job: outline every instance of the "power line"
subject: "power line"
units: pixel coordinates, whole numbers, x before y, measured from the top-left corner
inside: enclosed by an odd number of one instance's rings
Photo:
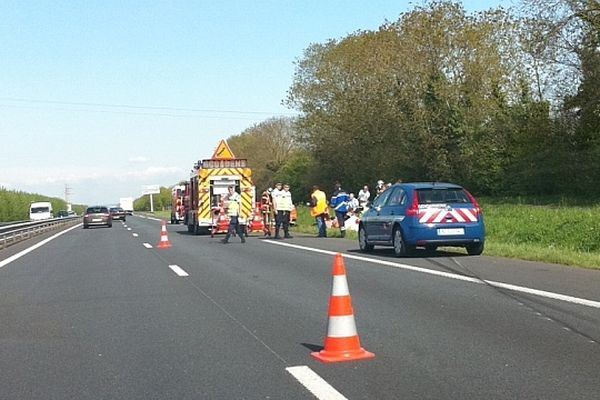
[[[71,102],[48,100],[17,98],[11,98],[0,98],[0,101],[4,101],[26,103],[49,104],[95,107],[118,108],[145,110],[173,111],[186,112],[217,113],[266,115],[288,115],[292,116],[297,114],[292,112],[281,112],[247,111],[230,110],[208,109],[183,108],[163,106],[144,106],[125,104],[94,103],[88,102]]]
[[[32,105],[12,105],[0,104],[0,108],[32,109],[35,110],[47,110],[67,112],[80,112],[95,113],[118,114],[165,117],[188,118],[215,119],[231,119],[240,120],[255,121],[256,118],[237,116],[230,116],[226,117],[213,115],[201,115],[179,114],[160,112],[162,113],[154,112],[146,112],[124,111],[115,110],[87,109],[72,109],[61,107],[50,107],[44,108]]]

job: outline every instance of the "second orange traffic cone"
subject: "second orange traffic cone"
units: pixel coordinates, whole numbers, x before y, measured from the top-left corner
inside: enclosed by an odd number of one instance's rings
[[[157,248],[163,249],[164,248],[169,248],[172,246],[168,238],[168,235],[166,225],[166,221],[163,220],[162,223],[160,241],[157,246]]]
[[[329,316],[327,332],[323,350],[311,353],[312,357],[322,362],[328,363],[366,359],[376,357],[373,353],[367,351],[361,347],[356,327],[346,276],[345,268],[341,254],[337,253],[334,258],[333,269],[333,278],[332,291],[329,303]]]

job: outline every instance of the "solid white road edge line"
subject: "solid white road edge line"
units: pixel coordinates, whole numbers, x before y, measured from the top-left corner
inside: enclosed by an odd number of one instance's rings
[[[147,243],[143,243],[143,246],[147,248],[148,249],[153,248],[153,246],[151,244]]]
[[[404,264],[358,256],[349,254],[341,254],[345,258],[374,263],[391,267],[419,272],[437,276],[480,284],[487,284],[491,286],[517,292],[525,293],[541,297],[564,301],[571,303],[600,309],[600,301],[597,301],[575,297],[557,293],[551,292],[500,282],[485,280],[439,271]],[[269,240],[263,240],[262,242],[325,254],[334,255],[339,252],[336,252],[297,245]]]
[[[316,397],[320,400],[349,400],[340,393],[322,378],[308,367],[306,366],[296,366],[287,368],[285,369]]]
[[[184,270],[177,265],[169,265],[169,268],[173,270],[177,275],[182,277],[189,276],[189,274]]]
[[[48,238],[43,240],[32,246],[4,260],[0,261],[0,268],[1,268],[16,260],[30,252],[40,247],[62,235],[83,225],[80,223],[70,228],[60,232]]]

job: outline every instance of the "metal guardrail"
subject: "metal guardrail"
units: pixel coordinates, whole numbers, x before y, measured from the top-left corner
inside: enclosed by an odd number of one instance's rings
[[[0,226],[0,250],[8,247],[23,240],[26,240],[45,232],[53,230],[65,225],[74,223],[78,221],[80,217],[74,216],[73,217],[61,218],[55,218],[41,221],[27,222],[23,222],[10,225],[6,225]]]
[[[29,220],[24,220],[22,221],[16,221],[4,222],[0,222],[0,229],[4,228],[2,227],[7,227],[11,225],[14,225],[23,223],[30,222]]]

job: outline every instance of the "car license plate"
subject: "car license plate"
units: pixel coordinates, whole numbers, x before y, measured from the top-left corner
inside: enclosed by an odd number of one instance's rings
[[[102,219],[100,218],[96,218],[92,219],[92,222],[102,222]]]
[[[438,236],[458,235],[464,235],[464,228],[441,228],[437,229]]]

